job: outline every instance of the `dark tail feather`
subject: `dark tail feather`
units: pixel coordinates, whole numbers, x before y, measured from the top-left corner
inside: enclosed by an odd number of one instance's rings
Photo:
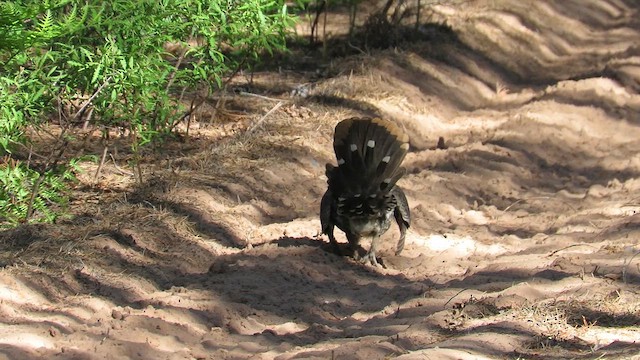
[[[338,167],[332,172],[333,176],[332,182],[353,195],[357,194],[368,195],[381,191],[387,193],[405,172],[400,166],[409,148],[408,137],[400,128],[391,122],[377,118],[351,118],[342,121],[336,126],[334,138],[334,148],[338,162]]]

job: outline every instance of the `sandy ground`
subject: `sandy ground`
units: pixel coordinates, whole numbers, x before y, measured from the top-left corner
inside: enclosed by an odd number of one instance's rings
[[[0,234],[0,359],[468,359],[640,359],[640,230],[640,4],[631,0],[486,0],[432,6],[431,19],[448,23],[453,33],[425,27],[425,40],[409,46],[357,55],[333,62],[329,76],[315,81],[308,98],[288,98],[288,90],[308,80],[303,72],[259,73],[252,89],[275,100],[243,96],[229,99],[223,118],[209,119],[211,111],[204,106],[185,143],[166,143],[164,152],[145,164],[145,185],[136,186],[121,153],[119,168],[109,162],[96,181],[94,163],[87,163],[72,202],[73,217],[57,224],[26,226]],[[384,268],[371,267],[331,253],[326,238],[319,236],[318,203],[325,189],[324,164],[333,161],[330,144],[333,127],[342,117],[377,114],[400,122],[411,135],[412,150],[404,162],[410,173],[399,182],[409,197],[413,218],[405,250],[400,256],[393,256],[397,229],[389,230],[380,255]],[[435,148],[441,136],[446,148]]]

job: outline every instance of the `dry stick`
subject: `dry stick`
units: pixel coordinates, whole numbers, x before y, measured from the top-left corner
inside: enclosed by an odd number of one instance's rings
[[[386,17],[387,15],[388,17],[388,13],[391,7],[395,1],[396,0],[388,0],[380,13]]]
[[[508,212],[510,208],[516,205],[522,201],[524,200],[522,199],[518,199],[518,200],[514,202],[508,206],[502,211],[504,212]]]
[[[201,106],[205,103],[207,98],[205,95],[194,107],[195,99],[194,97],[189,111],[182,115],[181,119],[172,125],[169,130],[172,131],[175,127],[179,123],[186,119],[188,120],[188,126],[190,126],[190,115]],[[238,65],[232,74],[227,78],[223,84],[222,88],[226,88],[227,85],[240,71],[245,62],[244,58]]]
[[[97,182],[97,180],[100,175],[100,174],[105,162],[107,153],[108,151],[108,146],[105,146],[103,152],[100,163],[94,177],[94,182]]]
[[[444,309],[446,309],[446,307],[448,304],[450,302],[460,294],[465,291],[470,290],[465,288],[459,291],[448,300],[443,306]]]
[[[549,254],[548,257],[552,256],[561,251],[574,247],[581,246],[585,246],[590,247],[597,250],[597,248],[591,245],[585,244],[573,244],[556,250]]]
[[[87,106],[89,106],[95,97],[101,92],[104,87],[108,85],[112,77],[108,77],[94,92],[90,97],[90,98],[85,101],[80,108],[74,115],[71,122],[73,122],[77,120],[85,110]]]
[[[262,95],[246,92],[240,92],[239,94],[243,96],[249,96],[259,98],[265,100],[272,101],[276,102],[275,101],[283,102],[288,101],[290,100],[284,100],[275,98],[267,97]]]
[[[326,59],[328,50],[327,47],[328,46],[327,41],[327,34],[326,30],[327,20],[327,15],[328,11],[326,11],[324,12],[323,23],[323,37],[322,41],[323,51],[323,59]]]
[[[138,145],[134,148],[134,158],[132,166],[132,169],[134,173],[134,176],[139,185],[143,183],[143,179],[142,172],[140,164],[140,150]],[[138,135],[137,131],[132,127],[131,131],[134,139],[134,144],[138,144]]]
[[[83,124],[83,126],[82,130],[84,130],[86,131],[90,123],[93,113],[93,112],[95,108],[91,107],[93,108],[89,109],[89,112]]]
[[[224,94],[221,95],[223,96],[221,96],[217,99],[216,104],[211,115],[211,119],[216,119],[220,110],[224,104],[226,99]]]
[[[142,171],[140,163],[140,161],[136,161],[135,164],[138,175],[138,180],[139,184],[142,184],[143,182],[143,178]]]
[[[190,105],[189,114],[190,114],[187,118],[186,131],[186,135],[185,135],[188,139],[189,135],[189,132],[191,124],[192,119],[194,115],[195,107],[194,109],[195,100],[195,96],[191,101]],[[204,102],[204,100],[197,105],[197,106],[201,106]],[[175,122],[174,126],[178,124],[180,122]],[[174,129],[170,130],[173,131],[173,130]]]
[[[37,180],[33,185],[29,202],[25,216],[24,222],[27,222],[29,218],[33,215],[35,198],[39,192],[38,189],[44,179],[45,175],[50,168],[56,165],[59,160],[62,156],[68,144],[68,141],[64,140],[68,127],[65,127],[61,132],[56,139],[56,143],[62,139],[62,142],[59,147],[57,154],[55,150],[51,152],[51,153],[45,162],[45,165]]]
[[[181,52],[176,63],[174,70],[170,73],[165,90],[167,93],[174,81],[176,75],[184,59],[186,53],[188,49],[188,47],[184,47]],[[196,28],[192,29],[191,37],[193,37],[195,29]]]
[[[173,71],[170,73],[165,90],[167,94],[174,81],[177,73],[181,65],[184,60],[187,50],[188,52],[188,47],[184,47],[181,52],[179,56]],[[186,85],[182,91],[178,101],[179,104],[183,97],[184,93],[186,89]],[[195,28],[193,28],[191,33],[190,38],[193,38],[195,30]],[[173,131],[175,125],[180,122],[176,122],[176,124],[172,124],[170,131]],[[157,116],[156,115],[157,105],[154,110],[153,117]],[[187,135],[188,137],[189,126],[188,122],[187,129]],[[203,60],[201,58],[198,64]],[[191,104],[193,106],[193,100]]]
[[[27,210],[25,217],[25,223],[33,215],[35,198],[39,192],[38,189],[45,177],[45,175],[50,167],[55,165],[62,156],[68,143],[68,142],[63,140],[63,141],[56,156],[54,156],[54,151],[50,156],[43,170],[34,184],[32,188],[32,191]],[[61,133],[59,138],[64,138],[64,136],[66,129],[64,129]]]
[[[347,45],[350,47],[356,50],[362,54],[363,55],[368,55],[365,51],[354,45],[349,41],[348,40]]]
[[[349,13],[349,32],[348,36],[349,40],[351,40],[353,36],[353,34],[355,30],[355,26],[357,11],[357,6],[358,6],[357,2],[353,1],[354,2],[350,2]]]
[[[187,119],[187,127],[190,127],[190,118],[193,113],[196,110],[205,103],[207,97],[203,97],[196,105],[196,97],[193,98],[191,102],[189,111],[188,111],[184,114],[182,116],[180,120],[173,123],[171,127],[170,126],[169,131],[173,131],[176,126],[181,122]]]
[[[247,134],[250,134],[256,130],[268,116],[274,112],[284,104],[284,102],[280,102],[277,104],[270,110],[264,115],[263,115],[261,119],[256,122],[247,132]]]
[[[206,97],[203,97],[196,105],[196,102],[197,96],[193,96],[195,97],[191,100],[190,107],[190,109],[182,116],[180,120],[173,123],[169,130],[169,131],[173,131],[176,126],[181,122],[187,119],[187,132],[189,128],[191,120],[191,116],[195,110],[201,106],[206,100]]]
[[[33,150],[33,146],[31,145],[28,147],[25,145],[21,143],[17,142],[13,143],[12,144],[12,145],[16,145],[22,147],[29,154],[28,157],[28,161],[27,166],[30,166],[29,161],[31,161],[34,156],[43,160],[46,160],[47,158],[46,156],[39,154]]]
[[[198,104],[194,106],[195,98],[192,100],[189,111],[183,115],[180,121],[178,121],[172,125],[170,130],[172,131],[178,123],[182,122],[186,117],[187,121],[187,137],[190,126],[191,120],[191,116],[195,111],[197,109],[204,104],[208,96],[204,96]],[[227,86],[231,81],[241,70],[245,63],[245,59],[243,59],[233,72],[227,79],[223,82],[222,89],[226,89]],[[215,110],[217,113],[221,98],[216,105]],[[208,87],[207,92],[210,92],[210,87]],[[201,58],[198,63],[202,62]]]
[[[109,154],[110,158],[111,158],[115,168],[123,175],[133,176],[136,174],[127,171],[123,169],[118,166],[114,157],[112,154]]]
[[[418,0],[416,10],[416,17],[415,26],[415,30],[418,30],[420,25],[421,7],[421,0]]]
[[[187,89],[187,86],[183,86],[180,96],[178,100],[178,104],[181,103],[184,97],[185,93]],[[186,136],[188,139],[191,122],[191,117],[190,115],[187,119],[187,123]],[[193,108],[195,101],[195,96],[190,103],[190,108],[189,113],[192,114],[193,112]],[[184,120],[184,116],[180,121],[178,121],[171,125],[170,130],[172,132],[177,125],[177,124]],[[198,64],[203,60],[201,58]]]
[[[630,258],[628,263],[627,264],[625,259],[625,265],[623,268],[623,281],[626,285],[627,281],[627,269],[628,267],[632,262],[635,257],[640,254],[640,251],[638,251],[634,253],[631,258]]]
[[[321,5],[316,8],[316,15],[313,22],[311,26],[311,30],[310,39],[311,44],[314,44],[318,36],[318,24],[321,13],[323,12],[326,6],[327,1],[326,0],[322,0]]]

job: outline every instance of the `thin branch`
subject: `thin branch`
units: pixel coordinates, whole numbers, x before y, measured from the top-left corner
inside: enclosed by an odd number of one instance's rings
[[[188,46],[185,46],[182,50],[179,56],[173,71],[170,74],[164,91],[168,92],[174,81],[177,73],[178,72],[181,65],[184,60],[186,53],[188,50]],[[195,31],[195,27],[193,27],[189,39],[192,39],[194,35]]]
[[[12,145],[16,145],[22,147],[28,154],[29,162],[33,156],[34,156],[43,160],[47,160],[47,157],[38,153],[33,150],[32,146],[27,147],[25,144],[18,142],[14,141],[10,141]]]
[[[180,120],[173,123],[169,130],[169,131],[173,131],[177,125],[186,119],[187,119],[189,123],[187,126],[187,130],[190,126],[190,118],[193,113],[201,106],[205,103],[208,98],[208,95],[201,97],[201,100],[196,103],[196,97],[191,102],[190,109],[185,113],[181,116]],[[241,70],[245,63],[245,59],[243,59],[236,68],[223,83],[221,88],[225,89],[230,82]],[[211,87],[209,86],[207,90],[207,94],[211,92]]]
[[[318,33],[317,31],[318,27],[318,24],[320,16],[325,9],[327,1],[326,0],[322,0],[321,5],[316,7],[316,12],[314,20],[311,26],[310,43],[313,44],[316,42]]]
[[[548,257],[552,256],[561,251],[566,250],[573,247],[581,246],[585,246],[590,247],[597,250],[597,248],[593,246],[586,244],[573,244],[556,250],[549,254]]]
[[[42,171],[33,186],[27,210],[24,221],[26,222],[30,219],[33,214],[34,210],[34,205],[35,199],[39,192],[39,187],[44,179],[46,174],[51,168],[55,167],[57,163],[62,157],[65,151],[69,141],[62,140],[62,143],[59,147],[57,153],[54,151],[50,156]],[[65,127],[58,138],[63,140],[67,129]]]
[[[136,174],[127,171],[123,169],[118,166],[114,157],[112,154],[109,154],[114,166],[121,174],[130,176],[134,176]]]
[[[275,98],[267,97],[262,95],[246,92],[240,92],[239,94],[243,96],[247,96],[254,97],[265,100],[277,102],[287,102],[290,100],[284,100]]]
[[[197,97],[196,95],[192,100],[190,106],[190,108],[187,112],[183,114],[179,121],[174,122],[170,128],[169,131],[173,131],[177,125],[186,119],[189,121],[188,127],[189,125],[190,127],[190,118],[193,113],[201,106],[206,102],[207,97],[205,96],[202,97],[199,102],[196,103]]]
[[[508,212],[510,209],[512,207],[523,201],[525,199],[518,199],[518,200],[514,202],[508,206],[502,211],[504,212]]]
[[[470,290],[466,288],[462,289],[452,296],[443,306],[446,310],[446,307],[448,304],[449,303],[460,294],[465,291]]]
[[[108,151],[108,146],[105,146],[103,150],[103,152],[100,163],[96,171],[94,178],[94,182],[97,182],[97,180],[100,175],[102,169],[104,165]]]
[[[270,110],[264,115],[249,129],[248,128],[247,134],[250,134],[254,132],[264,121],[267,117],[281,107],[284,103],[285,102],[280,102],[277,104]]]
[[[634,253],[629,260],[628,264],[625,259],[625,265],[623,268],[623,279],[624,283],[627,283],[627,270],[630,265],[635,257],[640,254],[640,251],[638,251]]]
[[[71,122],[75,122],[84,112],[85,110],[97,96],[109,83],[112,77],[108,77],[94,92],[81,106],[80,108],[74,115]]]

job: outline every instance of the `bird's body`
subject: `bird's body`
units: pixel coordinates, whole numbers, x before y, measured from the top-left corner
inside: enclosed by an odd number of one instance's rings
[[[377,118],[350,118],[342,121],[335,128],[334,145],[338,166],[327,164],[328,188],[321,201],[321,214],[322,232],[328,235],[335,250],[340,253],[338,244],[332,232],[336,226],[345,233],[353,253],[357,256],[357,248],[362,237],[372,237],[371,246],[363,260],[377,265],[375,254],[379,238],[389,229],[393,218],[400,228],[400,237],[396,250],[397,255],[403,250],[406,231],[410,224],[410,215],[408,203],[403,191],[396,184],[406,170],[400,166],[409,148],[408,137],[401,129],[391,122]]]

